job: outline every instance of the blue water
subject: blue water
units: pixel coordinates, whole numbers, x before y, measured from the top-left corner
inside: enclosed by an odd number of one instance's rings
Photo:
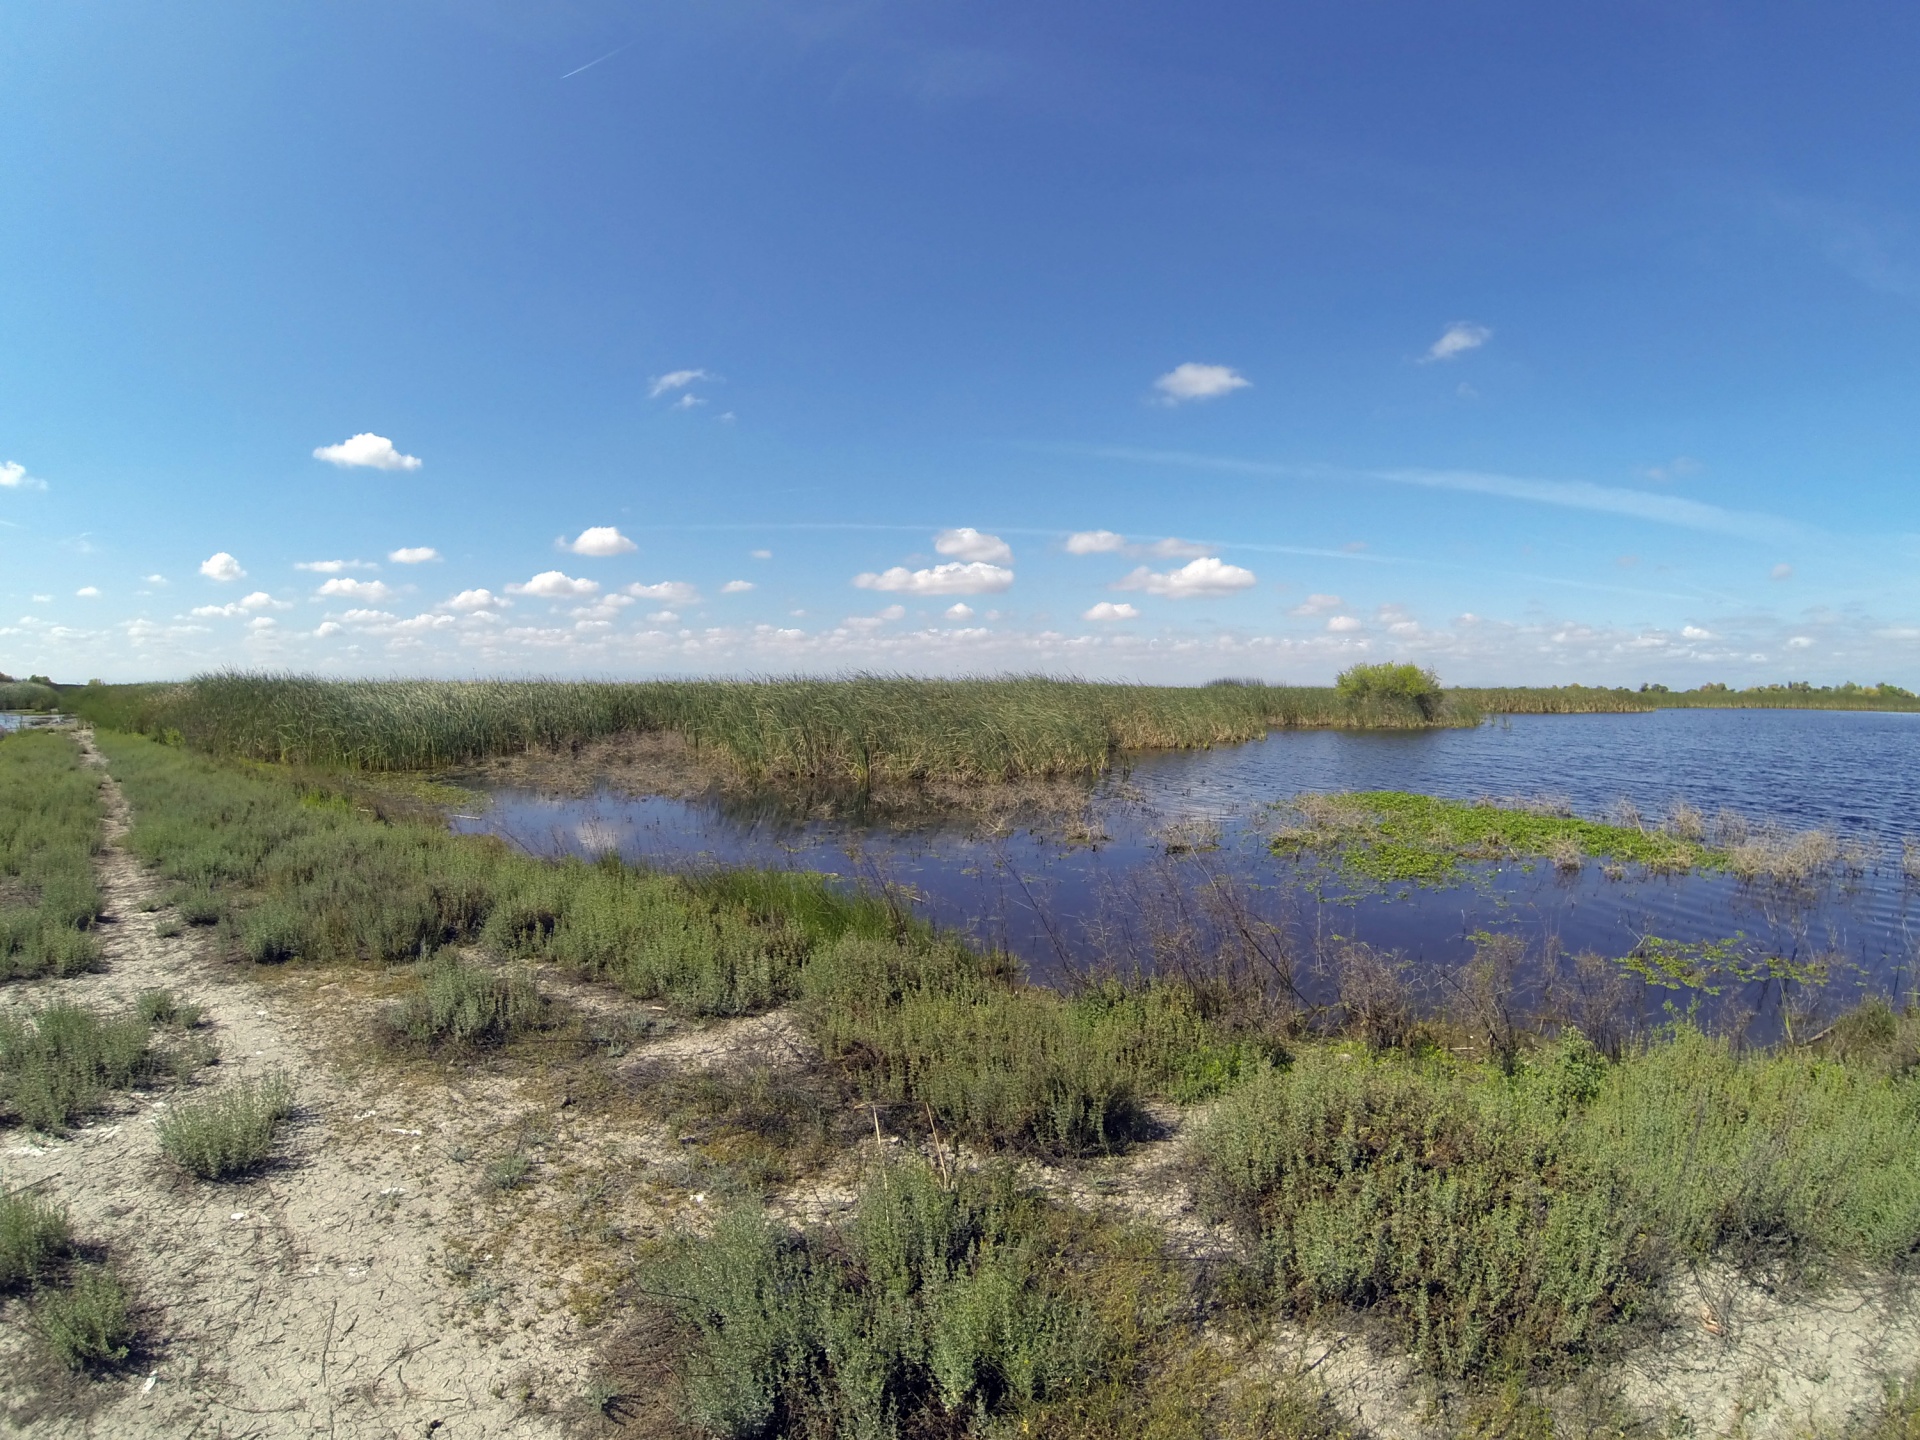
[[[503,788],[457,828],[496,833],[539,855],[616,853],[667,869],[739,864],[826,871],[856,883],[890,885],[936,921],[1018,954],[1042,978],[1099,966],[1170,965],[1225,953],[1286,954],[1301,968],[1353,938],[1443,970],[1471,956],[1478,931],[1518,934],[1536,956],[1586,951],[1621,957],[1648,935],[1689,942],[1739,938],[1746,951],[1826,964],[1835,1001],[1867,989],[1907,991],[1920,944],[1920,900],[1901,874],[1901,841],[1920,827],[1920,715],[1791,711],[1667,711],[1641,715],[1535,716],[1434,733],[1275,732],[1263,741],[1219,750],[1143,755],[1095,789],[1091,844],[1042,824],[991,836],[956,821],[907,826],[782,818],[778,808],[624,795],[604,788],[582,798]],[[1881,857],[1866,875],[1792,892],[1717,875],[1611,877],[1596,863],[1566,877],[1543,865],[1478,866],[1460,886],[1357,891],[1321,864],[1275,857],[1266,846],[1271,805],[1305,791],[1403,789],[1453,798],[1561,796],[1580,814],[1602,816],[1624,797],[1652,819],[1681,799],[1710,815],[1724,808],[1796,829],[1823,828],[1875,844]],[[1197,821],[1218,837],[1213,848],[1179,849],[1166,841]]]

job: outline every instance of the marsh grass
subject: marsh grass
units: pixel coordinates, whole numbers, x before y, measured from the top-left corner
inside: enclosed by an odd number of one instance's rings
[[[285,1077],[275,1074],[253,1082],[234,1082],[209,1099],[176,1107],[158,1129],[161,1151],[182,1170],[204,1181],[228,1181],[244,1178],[261,1170],[270,1160],[277,1137],[294,1110],[293,1092]]]
[[[1436,723],[1474,723],[1479,714],[1448,697],[1386,693],[1346,696],[1329,689],[1248,684],[1188,688],[1092,683],[1037,677],[924,680],[872,675],[820,680],[662,681],[648,683],[341,681],[228,672],[166,687],[106,687],[83,702],[97,707],[100,723],[171,737],[215,755],[373,770],[426,770],[535,749],[567,749],[599,737],[632,731],[673,731],[755,780],[799,779],[867,787],[928,780],[990,781],[1099,774],[1123,751],[1241,743],[1278,726],[1422,727]]]
[[[98,964],[98,949],[90,932],[103,903],[93,876],[93,857],[101,843],[102,812],[97,774],[83,765],[77,745],[69,735],[40,732],[13,734],[0,739],[0,980],[77,973]]]
[[[847,1087],[831,1069],[746,1061],[690,1070],[678,1065],[644,1066],[627,1078],[634,1095],[656,1112],[712,1176],[701,1188],[757,1197],[819,1170],[867,1132],[867,1117],[851,1104]]]

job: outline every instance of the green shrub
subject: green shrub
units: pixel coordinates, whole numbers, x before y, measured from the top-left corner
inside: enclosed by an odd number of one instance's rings
[[[34,1310],[35,1324],[57,1358],[70,1368],[109,1367],[127,1360],[135,1333],[128,1297],[118,1277],[105,1265],[87,1264],[76,1267],[68,1286],[41,1291]]]
[[[1429,722],[1438,719],[1447,696],[1435,672],[1409,663],[1356,664],[1337,675],[1335,690],[1342,701],[1356,714],[1410,712]]]
[[[396,1004],[389,1012],[388,1023],[394,1033],[418,1044],[499,1045],[546,1022],[548,1005],[529,976],[499,974],[448,955],[432,961],[421,991]]]
[[[260,1169],[270,1157],[277,1134],[294,1109],[291,1088],[282,1076],[271,1075],[256,1083],[236,1082],[208,1100],[179,1107],[159,1126],[160,1149],[184,1170],[202,1179],[219,1181],[241,1178]]]
[[[98,1108],[107,1095],[157,1071],[157,1060],[150,1048],[148,1024],[137,1017],[109,1019],[78,1005],[56,1003],[24,1018],[0,1015],[0,1107],[23,1123],[51,1132],[63,1129],[74,1119]]]
[[[1078,1259],[1067,1258],[1074,1222],[999,1174],[964,1173],[950,1192],[919,1164],[899,1164],[865,1185],[850,1220],[798,1236],[772,1228],[756,1208],[729,1214],[709,1239],[685,1242],[664,1265],[657,1289],[680,1298],[681,1316],[698,1337],[683,1379],[691,1416],[702,1429],[721,1436],[822,1435],[881,1437],[952,1433],[1008,1415],[1040,1416],[1052,1405],[1072,1414],[1074,1400],[1137,1381],[1148,1340],[1173,1317],[1178,1289],[1148,1266],[1101,1272],[1083,1243]]]
[[[165,1025],[183,1030],[196,1028],[205,1016],[201,1006],[180,1001],[169,989],[155,989],[140,993],[136,1001],[136,1014],[149,1025]]]
[[[0,1292],[31,1288],[40,1283],[69,1252],[72,1240],[65,1210],[24,1192],[0,1193]]]
[[[1278,1297],[1306,1311],[1330,1303],[1378,1312],[1397,1322],[1418,1359],[1441,1376],[1455,1376],[1591,1348],[1606,1322],[1630,1309],[1644,1287],[1647,1261],[1617,1179],[1583,1155],[1568,1129],[1569,1083],[1582,1084],[1588,1053],[1575,1042],[1562,1063],[1517,1084],[1472,1080],[1446,1068],[1351,1050],[1308,1048],[1289,1068],[1267,1070],[1225,1098],[1198,1142],[1210,1205],[1257,1241],[1260,1266]]]

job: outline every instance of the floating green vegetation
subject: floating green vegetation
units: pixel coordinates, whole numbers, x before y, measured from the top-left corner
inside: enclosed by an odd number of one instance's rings
[[[92,858],[101,843],[102,813],[97,772],[85,766],[71,736],[44,732],[13,734],[0,741],[0,980],[77,973],[97,964],[97,948],[90,930],[101,911],[102,900],[93,876]]]
[[[1346,874],[1377,883],[1447,884],[1457,880],[1468,862],[1547,861],[1570,871],[1591,858],[1671,873],[1728,867],[1726,852],[1666,830],[1581,819],[1545,802],[1534,809],[1483,801],[1469,803],[1403,792],[1386,791],[1304,795],[1276,808],[1278,823],[1271,842],[1275,852],[1336,854]]]
[[[1235,744],[1258,738],[1275,726],[1412,727],[1477,723],[1479,712],[1452,702],[1426,672],[1412,671],[1338,689],[1236,682],[1189,687],[1094,683],[1030,676],[945,680],[863,675],[834,679],[612,683],[556,682],[329,681],[304,677],[222,673],[171,686],[99,687],[74,694],[83,714],[101,725],[170,738],[215,755],[383,771],[431,769],[535,749],[558,749],[625,732],[672,731],[753,780],[793,779],[860,787],[936,780],[970,782],[1098,775],[1123,751]]]

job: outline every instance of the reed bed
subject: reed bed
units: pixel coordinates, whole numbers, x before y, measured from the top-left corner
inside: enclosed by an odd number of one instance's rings
[[[1275,726],[1419,727],[1478,722],[1478,711],[1449,700],[1429,709],[1387,696],[1349,697],[1331,689],[1238,683],[1189,688],[1089,683],[1035,676],[940,681],[863,674],[844,678],[641,682],[349,681],[226,672],[174,686],[100,688],[80,702],[95,723],[180,740],[211,755],[388,772],[427,770],[536,749],[563,749],[622,732],[673,731],[755,780],[796,780],[861,787],[935,780],[973,782],[1097,775],[1124,751],[1236,744],[1259,737]]]

